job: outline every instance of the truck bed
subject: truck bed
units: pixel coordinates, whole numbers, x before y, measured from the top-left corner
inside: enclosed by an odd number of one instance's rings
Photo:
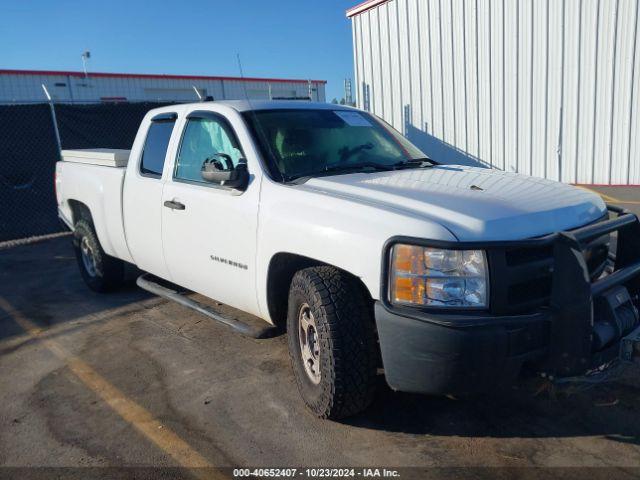
[[[131,262],[130,254],[127,247],[122,216],[122,193],[129,150],[92,149],[88,150],[66,150],[62,152],[63,161],[56,163],[56,192],[60,217],[73,230],[76,219],[73,209],[76,204],[84,204],[91,213],[96,233],[105,252],[110,255]]]
[[[126,167],[130,154],[130,150],[120,149],[95,148],[94,149],[61,150],[62,159],[67,162],[79,163],[97,165],[111,167]]]

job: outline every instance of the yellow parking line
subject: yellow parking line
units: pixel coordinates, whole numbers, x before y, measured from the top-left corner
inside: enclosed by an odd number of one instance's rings
[[[614,197],[592,190],[591,191],[599,195],[605,200],[609,202],[616,203],[620,203],[620,200]]]
[[[212,470],[213,466],[201,455],[175,433],[157,419],[146,409],[127,397],[124,393],[110,383],[80,358],[72,354],[57,342],[42,337],[43,330],[37,326],[18,311],[5,299],[0,296],[0,307],[27,333],[41,342],[59,359],[64,362],[72,373],[87,387],[96,394],[124,420],[130,424],[144,436],[172,458],[181,466],[187,468],[200,469],[191,471],[196,477],[203,478],[222,477]]]
[[[640,201],[627,201],[616,198],[597,191],[581,185],[574,185],[579,188],[595,193],[601,196],[605,201],[616,204],[627,204],[640,205]]]
[[[605,194],[596,191],[585,186],[579,185],[574,185],[577,187],[582,189],[596,194],[602,197],[605,201],[610,202],[619,202],[619,200]]]

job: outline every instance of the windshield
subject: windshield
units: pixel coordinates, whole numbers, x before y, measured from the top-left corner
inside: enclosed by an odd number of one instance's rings
[[[279,109],[277,110],[260,110],[244,113],[245,118],[249,123],[264,155],[271,164],[270,169],[275,178],[281,178],[286,181],[302,177],[314,176],[372,170],[389,170],[408,163],[418,167],[421,163],[416,160],[427,160],[426,155],[391,127],[380,120],[364,112],[353,110]]]

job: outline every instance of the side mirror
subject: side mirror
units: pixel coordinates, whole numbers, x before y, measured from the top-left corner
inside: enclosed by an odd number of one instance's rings
[[[245,189],[249,178],[246,161],[247,160],[241,159],[237,166],[234,167],[230,156],[223,153],[218,153],[207,159],[203,162],[201,170],[201,176],[205,181],[218,184],[222,186],[239,189]]]

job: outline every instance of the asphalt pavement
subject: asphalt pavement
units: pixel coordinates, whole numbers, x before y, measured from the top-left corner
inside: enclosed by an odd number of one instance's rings
[[[68,236],[38,243],[0,250],[0,467],[161,467],[280,466],[495,467],[616,467],[615,474],[605,470],[608,478],[634,478],[640,471],[640,383],[637,369],[629,369],[613,382],[584,390],[575,387],[556,389],[539,380],[527,380],[507,390],[480,397],[457,399],[393,393],[380,377],[377,400],[367,412],[339,423],[316,419],[304,407],[293,380],[284,335],[264,340],[247,339],[188,309],[153,296],[133,286],[105,295],[90,292],[81,281]],[[620,189],[601,192],[639,212],[640,194],[629,198]],[[449,469],[430,470],[432,477],[453,478]],[[243,315],[213,301],[212,307],[237,315]],[[495,477],[502,470],[489,470],[486,475]]]

